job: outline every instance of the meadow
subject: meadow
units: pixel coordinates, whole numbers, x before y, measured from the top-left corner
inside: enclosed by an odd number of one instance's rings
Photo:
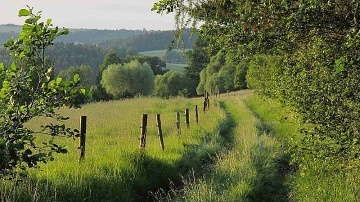
[[[55,154],[55,160],[46,164],[42,164],[39,169],[30,170],[29,177],[19,182],[2,181],[0,187],[0,201],[137,201],[146,200],[150,197],[148,193],[161,187],[167,187],[169,183],[178,183],[181,179],[180,175],[186,175],[192,171],[201,171],[202,165],[209,161],[209,156],[220,150],[219,143],[220,136],[219,131],[225,116],[217,102],[211,103],[211,109],[203,113],[202,108],[202,98],[196,99],[177,98],[166,100],[155,98],[135,98],[137,99],[87,104],[80,109],[74,110],[62,109],[61,113],[70,117],[66,124],[73,127],[79,128],[79,116],[87,115],[86,152],[84,161],[79,162],[78,139],[55,138],[55,143],[67,146],[68,154]],[[148,114],[147,144],[145,149],[139,149],[139,142],[141,119],[143,113]],[[165,148],[163,152],[160,146],[155,119],[156,114],[161,114]],[[181,113],[181,134],[179,135],[175,123],[176,112]],[[190,127],[186,128],[184,114],[185,108],[190,108]],[[29,123],[36,127],[48,120],[39,118]],[[195,124],[195,105],[199,105],[199,124]],[[38,136],[38,143],[49,141],[47,137]]]
[[[141,55],[150,56],[154,57],[155,56],[160,58],[164,58],[166,56],[167,50],[165,49],[163,50],[156,50],[152,51],[140,52]],[[185,69],[183,68],[189,65],[185,64],[173,63],[167,62],[166,65],[166,69],[171,70],[175,70],[182,71]],[[180,49],[173,49],[172,51],[179,53],[184,53],[182,52],[189,50],[187,49],[184,50]]]
[[[88,119],[86,152],[84,161],[79,162],[78,139],[56,138],[55,142],[67,146],[69,153],[55,155],[55,160],[46,164],[42,164],[39,169],[30,170],[29,177],[17,182],[1,181],[0,188],[0,201],[209,201],[356,201],[360,197],[358,172],[324,172],[320,163],[308,162],[313,165],[304,167],[291,161],[291,151],[289,147],[299,137],[302,124],[298,123],[297,115],[290,109],[270,99],[264,99],[247,90],[210,98],[210,110],[202,112],[202,98],[189,99],[181,98],[164,99],[156,98],[141,98],[88,104],[77,110],[62,109],[62,113],[71,117],[66,123],[71,126],[78,127],[80,116],[86,115]],[[149,114],[146,147],[139,150],[139,142],[141,119],[143,113]],[[160,146],[155,119],[156,114],[161,114],[165,148],[164,152]],[[190,108],[190,128],[185,127],[184,108]],[[177,111],[181,114],[181,134],[179,135],[175,124]],[[196,124],[194,115],[195,105],[199,105],[199,124]],[[28,124],[39,125],[46,119],[37,119]],[[49,140],[45,137],[38,136],[38,143]]]
[[[203,176],[191,176],[183,179],[184,187],[181,192],[174,188],[171,193],[158,193],[157,198],[162,201],[196,201],[200,202],[215,201],[272,201],[276,202],[301,201],[317,202],[322,201],[340,202],[347,201],[359,201],[360,193],[358,188],[360,184],[359,171],[342,171],[330,172],[323,168],[327,165],[315,160],[304,166],[298,165],[291,157],[293,151],[289,146],[299,144],[298,140],[301,128],[306,127],[299,120],[296,114],[291,109],[272,99],[266,99],[253,94],[241,96],[225,97],[220,101],[224,110],[229,123],[231,123],[228,133],[227,149],[221,151],[214,157],[213,164]]]
[[[162,200],[173,201],[247,201],[289,201],[289,187],[287,184],[287,173],[283,169],[288,167],[288,157],[283,149],[279,138],[275,133],[274,128],[279,126],[281,115],[277,114],[272,120],[263,120],[252,108],[256,106],[263,106],[258,103],[254,103],[254,95],[251,93],[240,96],[224,95],[220,102],[226,115],[229,124],[224,146],[226,147],[214,157],[214,163],[202,177],[191,176],[183,179],[184,184],[184,188],[181,193],[174,189],[172,195],[161,193],[158,194],[158,198]],[[287,126],[281,125],[283,129],[294,125],[294,122]],[[272,106],[264,105],[265,109],[273,108]]]
[[[265,126],[266,131],[273,137],[276,137],[277,141],[281,144],[281,151],[287,153],[282,160],[278,161],[281,169],[280,170],[285,176],[284,183],[288,193],[288,198],[284,201],[303,201],[316,202],[320,201],[337,202],[348,201],[346,202],[359,201],[360,195],[360,191],[358,188],[360,185],[359,170],[346,170],[330,171],[325,166],[332,166],[324,162],[315,159],[308,161],[306,165],[299,164],[290,157],[296,151],[291,148],[300,144],[299,138],[301,134],[300,131],[308,126],[299,121],[299,115],[293,112],[294,110],[286,107],[280,103],[271,99],[267,99],[257,96],[252,96],[245,100],[249,108]],[[277,200],[268,200],[272,202]]]

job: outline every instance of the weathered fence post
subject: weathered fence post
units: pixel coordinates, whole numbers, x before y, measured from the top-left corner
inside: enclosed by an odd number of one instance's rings
[[[81,116],[80,119],[80,135],[79,144],[80,154],[79,161],[80,161],[84,160],[85,154],[86,137],[86,125],[87,117],[85,116]]]
[[[189,110],[187,107],[185,110],[185,115],[186,125],[188,129],[190,125],[189,118]]]
[[[195,120],[198,125],[198,105],[196,105],[195,108]]]
[[[146,144],[146,133],[147,121],[148,117],[147,114],[143,114],[142,117],[141,132],[140,139],[139,137],[140,141],[140,148],[143,149],[145,148]]]
[[[161,121],[160,114],[157,114],[156,117],[158,130],[158,134],[160,142],[160,147],[161,145],[162,150],[164,150],[164,144],[162,132]]]
[[[176,126],[178,130],[178,135],[182,134],[181,133],[180,120],[180,114],[178,111],[176,114]]]
[[[207,110],[211,109],[209,108],[210,106],[210,100],[211,99],[207,98]]]
[[[206,111],[207,103],[206,99],[204,99],[203,106],[203,111],[205,112]]]

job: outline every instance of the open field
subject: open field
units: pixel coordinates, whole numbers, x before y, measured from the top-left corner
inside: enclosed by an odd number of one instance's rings
[[[220,149],[218,143],[220,138],[219,129],[224,118],[224,114],[217,102],[213,102],[209,111],[202,112],[202,99],[189,99],[177,98],[169,100],[154,98],[136,98],[138,99],[88,104],[77,110],[63,110],[62,113],[71,117],[67,124],[78,128],[80,115],[87,115],[87,140],[85,160],[79,164],[78,159],[78,140],[68,139],[56,139],[57,144],[66,145],[70,153],[63,155],[55,155],[55,161],[42,165],[39,170],[30,170],[30,178],[16,184],[2,181],[0,187],[0,197],[1,201],[137,201],[147,197],[149,191],[168,186],[169,179],[175,183],[181,179],[179,173],[185,175],[193,169],[200,170],[202,165],[208,160],[209,154],[213,154]],[[149,115],[146,148],[143,152],[139,150],[139,142],[141,119],[142,112]],[[165,149],[163,152],[158,139],[155,118],[157,113],[161,114]],[[175,126],[175,113],[180,111],[182,128],[180,137]],[[186,128],[184,121],[184,108],[190,108],[190,128]],[[199,124],[195,124],[195,105],[199,105]],[[38,119],[29,124],[40,125],[45,119]],[[44,137],[38,137],[38,142],[49,141]]]
[[[151,56],[155,56],[161,58],[165,57],[167,50],[163,49],[165,50],[158,50],[152,51],[140,52],[141,55]],[[171,63],[167,62],[166,64],[166,68],[170,70],[174,70],[183,71],[187,64],[181,64]],[[171,51],[173,51],[180,53],[184,51],[180,49],[179,49],[174,49]]]
[[[180,64],[170,63],[166,63],[166,65],[167,69],[171,70],[175,70],[182,71],[184,70],[184,67],[188,66],[185,64]]]
[[[168,50],[166,49],[168,48],[166,48],[162,50],[158,50],[150,51],[141,52],[138,54],[149,56],[155,56],[160,57],[160,58],[165,56]],[[179,53],[183,53],[181,52],[186,51],[189,49],[184,50],[180,49],[173,49],[171,51],[177,52]]]
[[[323,172],[321,166],[313,162],[313,166],[303,171],[299,165],[291,165],[291,159],[287,144],[298,137],[301,126],[297,121],[295,113],[270,99],[264,100],[249,91],[240,91],[235,93],[223,94],[219,97],[210,99],[210,109],[204,113],[202,109],[202,98],[189,99],[179,98],[170,99],[144,98],[88,104],[77,110],[65,110],[61,112],[71,117],[67,124],[78,127],[80,115],[88,116],[87,140],[85,160],[79,164],[78,139],[56,139],[57,143],[68,146],[69,154],[55,155],[55,160],[35,170],[31,170],[28,178],[20,182],[0,181],[0,201],[207,201],[357,201],[360,195],[358,188],[360,184],[358,173],[351,172],[329,173]],[[144,112],[149,115],[146,146],[145,150],[139,149],[139,143],[141,116]],[[155,117],[158,112],[161,116],[165,147],[163,152],[158,139]],[[184,121],[184,108],[190,108],[190,127],[186,128]],[[175,112],[181,113],[181,136],[175,126]],[[199,124],[195,123],[194,111],[195,105],[199,105]],[[40,125],[45,119],[38,119],[29,124]],[[38,137],[38,142],[49,141],[44,137]]]

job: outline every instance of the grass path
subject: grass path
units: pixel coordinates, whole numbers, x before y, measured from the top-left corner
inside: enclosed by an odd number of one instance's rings
[[[249,104],[249,98],[253,97],[251,91],[240,91],[230,95],[223,95],[216,99],[211,98],[210,110],[200,114],[200,121],[198,125],[193,124],[189,129],[183,128],[181,138],[177,135],[177,131],[174,126],[174,112],[182,112],[185,107],[194,108],[195,104],[201,103],[202,99],[174,99],[166,100],[151,98],[142,98],[126,101],[118,101],[103,103],[95,103],[84,106],[81,110],[68,112],[70,117],[77,117],[81,114],[87,114],[90,122],[87,141],[88,145],[87,154],[84,162],[78,163],[77,141],[71,140],[58,140],[69,146],[69,155],[57,156],[55,161],[45,165],[39,170],[32,170],[29,177],[20,183],[4,182],[0,183],[0,201],[161,201],[288,201],[288,189],[286,185],[286,176],[284,170],[287,160],[270,123],[263,121],[258,112],[260,103]],[[148,122],[147,147],[145,151],[138,151],[138,137],[139,129],[137,123],[141,113],[146,113],[153,117],[158,113],[162,113],[163,130],[168,134],[164,137],[165,143],[165,152],[160,149],[154,120]],[[170,179],[174,183],[174,189],[156,193],[159,187],[168,187]],[[38,124],[43,120],[35,120]],[[122,117],[114,119],[114,116]]]
[[[271,128],[257,117],[248,107],[245,101],[249,94],[246,94],[238,96],[221,98],[220,104],[226,114],[226,121],[221,133],[224,138],[224,146],[229,149],[223,151],[216,156],[214,160],[216,163],[209,167],[208,173],[200,177],[189,177],[184,180],[185,187],[182,194],[178,194],[173,198],[168,198],[169,201],[288,201],[288,189],[286,185],[285,173],[282,168],[287,164],[286,157],[283,152],[278,141],[272,134]]]

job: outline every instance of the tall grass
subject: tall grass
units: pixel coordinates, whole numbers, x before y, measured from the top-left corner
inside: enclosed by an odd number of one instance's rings
[[[221,103],[222,108],[225,110],[227,119],[226,129],[222,135],[225,140],[224,145],[227,149],[219,153],[214,159],[215,164],[209,167],[209,172],[201,177],[196,176],[184,178],[185,187],[182,194],[177,194],[175,198],[168,197],[163,200],[178,201],[287,201],[288,197],[288,188],[285,183],[285,177],[282,173],[278,162],[283,160],[284,154],[277,139],[270,134],[265,130],[259,130],[257,126],[265,124],[253,114],[244,101],[250,94],[241,94],[237,96],[223,96]]]
[[[70,117],[66,124],[73,127],[78,127],[80,115],[87,115],[87,134],[85,161],[78,163],[78,140],[56,138],[57,144],[66,145],[69,153],[64,155],[55,155],[55,161],[43,165],[38,169],[31,170],[28,178],[19,182],[1,181],[0,188],[0,201],[137,201],[149,199],[148,192],[168,185],[170,180],[176,183],[181,180],[180,174],[185,175],[198,167],[208,159],[208,152],[214,152],[218,149],[215,143],[218,137],[221,123],[224,119],[224,114],[218,106],[212,105],[210,110],[205,113],[199,111],[199,125],[195,124],[194,110],[197,103],[201,107],[202,99],[184,99],[180,98],[167,100],[152,98],[139,98],[132,100],[114,101],[108,102],[87,104],[78,110],[62,110],[61,113]],[[146,148],[143,152],[139,148],[141,113],[147,113],[149,117]],[[182,114],[182,131],[179,137],[175,124],[175,116],[177,111],[183,113],[185,109],[189,107],[191,119],[190,128],[186,128],[184,123],[185,119]],[[165,151],[161,149],[157,134],[155,119],[157,112],[161,115],[165,146]],[[36,126],[47,120],[42,119],[37,119],[30,123]],[[47,141],[46,137],[38,136],[38,142]]]
[[[314,161],[310,161],[303,165],[296,166],[296,170],[293,170],[289,173],[287,183],[290,186],[289,201],[299,201],[316,202],[320,201],[333,202],[344,202],[359,201],[360,197],[360,189],[357,189],[360,185],[359,171],[355,170],[333,171],[325,167],[330,166],[325,162],[319,162],[315,160]],[[287,145],[302,144],[299,140],[300,132],[299,133],[301,127],[306,127],[297,123],[296,115],[289,109],[285,107],[273,100],[269,99],[264,100],[257,96],[252,96],[247,101],[248,106],[256,113],[256,115],[271,127],[274,134],[281,139],[284,150],[286,150]],[[290,153],[297,151],[289,151]]]

